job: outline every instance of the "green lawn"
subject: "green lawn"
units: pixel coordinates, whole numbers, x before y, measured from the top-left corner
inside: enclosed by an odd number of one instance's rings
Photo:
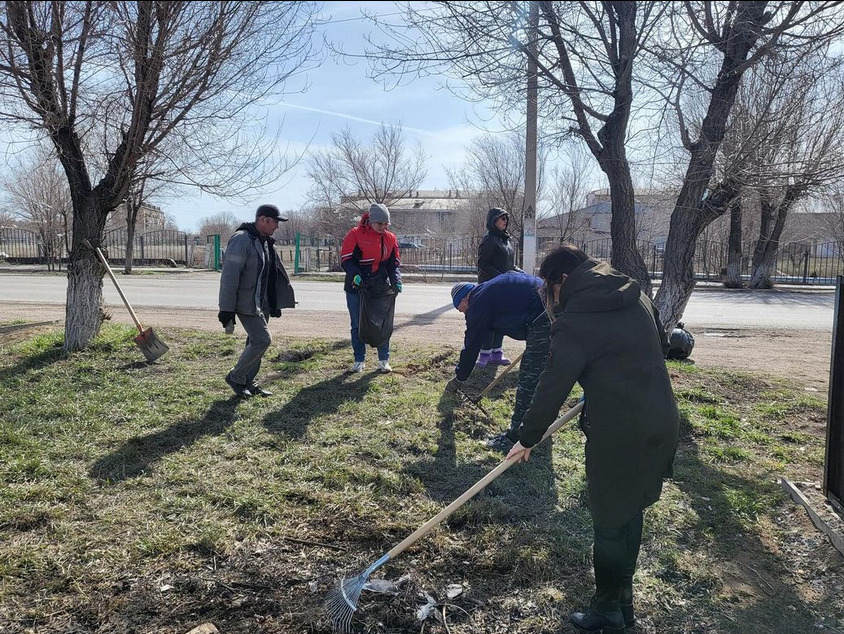
[[[222,380],[242,346],[242,338],[178,329],[156,332],[172,349],[157,364],[147,365],[132,341],[135,330],[109,324],[88,351],[63,358],[59,331],[0,345],[0,632],[183,632],[212,620],[222,632],[331,632],[320,602],[341,574],[358,572],[409,534],[496,465],[502,457],[484,448],[482,440],[505,426],[514,399],[515,377],[509,375],[485,406],[498,421],[493,423],[443,389],[456,361],[456,350],[394,343],[392,375],[345,375],[351,357],[347,342],[275,341],[261,373],[274,397],[238,401]],[[671,363],[670,367],[683,418],[675,476],[658,504],[648,511],[637,585],[638,632],[808,632],[844,630],[842,589],[827,581],[844,575],[841,559],[780,489],[777,479],[821,480],[826,401],[786,382]],[[513,467],[441,527],[374,575],[403,582],[399,596],[364,593],[354,624],[358,632],[421,632],[415,613],[429,595],[440,604],[423,627],[426,632],[570,633],[565,616],[588,600],[591,589],[591,530],[584,481],[582,436],[573,425],[561,431],[526,464]],[[796,569],[796,556],[824,566],[826,576]],[[472,377],[471,390],[477,393],[493,376],[490,370]],[[462,585],[461,595],[447,600],[446,586]]]

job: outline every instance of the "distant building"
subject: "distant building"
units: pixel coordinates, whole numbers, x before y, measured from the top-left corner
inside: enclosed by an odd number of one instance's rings
[[[146,204],[142,204],[138,211],[135,229],[137,233],[144,233],[166,229],[166,218],[162,209],[156,205]],[[117,230],[127,230],[127,224],[125,204],[121,204],[113,211],[109,215],[106,226],[106,231]]]
[[[391,229],[397,236],[400,242],[424,244],[426,239],[433,238],[453,237],[460,232],[461,222],[470,204],[470,199],[465,191],[450,189],[448,190],[412,190],[407,195],[387,202],[391,218]],[[356,196],[345,196],[340,200],[341,212],[355,210],[361,213],[368,208],[369,203],[362,195]]]
[[[537,233],[541,241],[547,243],[563,240],[577,244],[586,244],[598,241],[609,241],[611,234],[612,206],[608,189],[589,192],[586,198],[586,205],[572,212],[543,218],[538,221]],[[673,206],[671,195],[665,192],[653,191],[643,191],[636,194],[634,206],[636,221],[637,239],[649,241],[657,246],[663,245],[667,239],[670,217]]]

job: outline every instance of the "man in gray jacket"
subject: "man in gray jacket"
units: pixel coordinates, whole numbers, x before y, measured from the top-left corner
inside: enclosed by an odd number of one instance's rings
[[[260,387],[255,381],[263,356],[271,342],[271,336],[267,325],[269,317],[281,317],[281,308],[295,308],[295,298],[285,270],[274,248],[273,234],[281,221],[289,220],[273,205],[260,205],[257,210],[255,222],[242,224],[227,243],[220,283],[218,319],[228,331],[233,327],[236,315],[247,334],[246,346],[237,363],[225,377],[226,382],[239,396],[248,397],[255,395],[270,396],[271,392]]]

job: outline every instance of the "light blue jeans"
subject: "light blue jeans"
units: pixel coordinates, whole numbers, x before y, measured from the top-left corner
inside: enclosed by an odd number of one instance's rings
[[[359,323],[360,298],[358,293],[354,293],[346,292],[347,307],[349,311],[351,323],[351,339],[355,362],[361,362],[365,361],[366,349],[366,345],[358,339]],[[385,361],[389,360],[390,343],[389,340],[377,348],[379,360]]]

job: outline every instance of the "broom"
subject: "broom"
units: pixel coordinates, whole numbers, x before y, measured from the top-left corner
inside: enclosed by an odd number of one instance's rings
[[[328,593],[324,602],[325,608],[332,622],[334,630],[348,634],[351,630],[352,617],[357,608],[360,595],[370,575],[385,563],[396,557],[454,513],[460,507],[521,458],[521,453],[509,459],[505,459],[458,498],[359,574],[353,577],[341,579],[340,583]],[[542,440],[547,438],[563,425],[577,416],[583,408],[582,400],[554,422],[543,435]]]

